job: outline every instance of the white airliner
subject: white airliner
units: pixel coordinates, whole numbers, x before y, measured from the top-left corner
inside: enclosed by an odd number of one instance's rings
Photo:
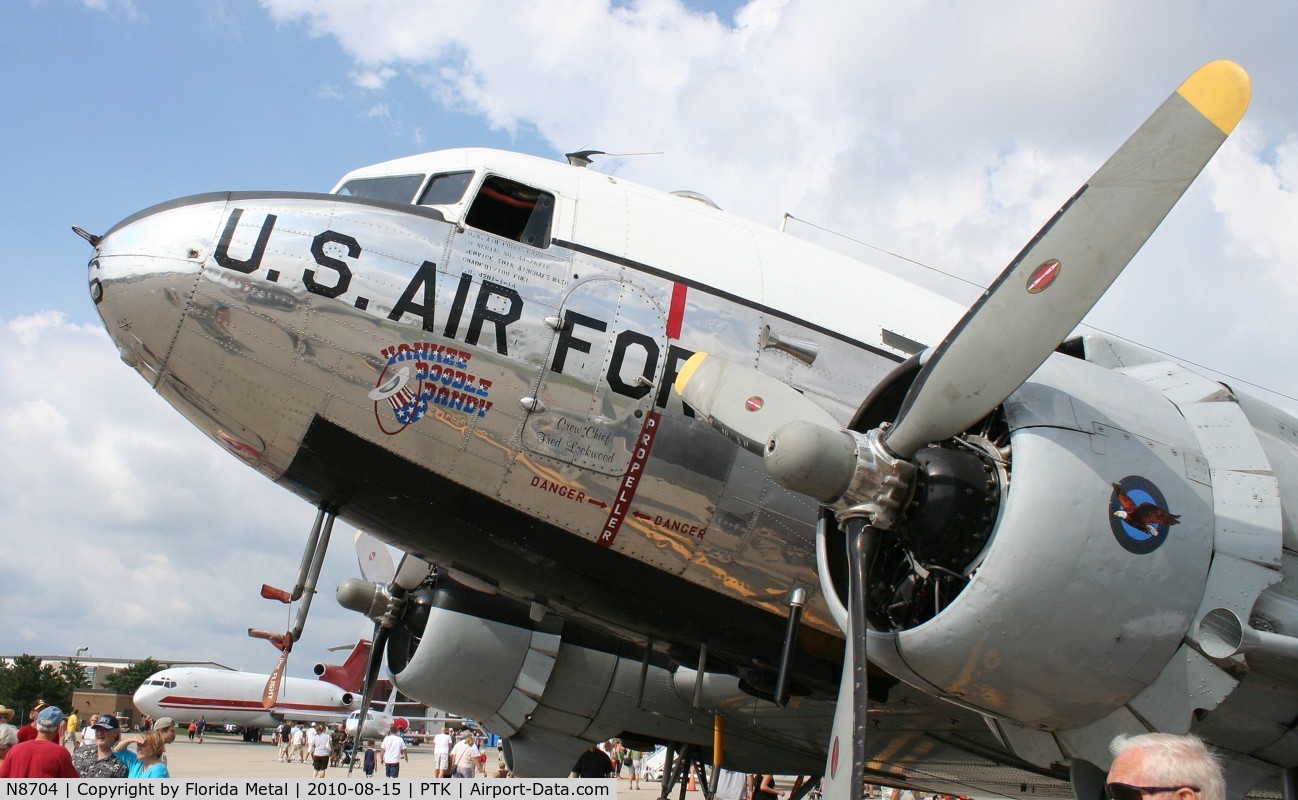
[[[269,675],[220,669],[177,667],[162,670],[149,677],[134,694],[134,704],[144,713],[154,718],[169,716],[183,723],[201,718],[211,725],[234,724],[244,728],[246,739],[256,738],[259,729],[275,727],[285,721],[336,723],[346,721],[348,732],[354,734],[356,721],[359,717],[360,687],[369,653],[369,642],[360,642],[343,665],[316,665],[319,680],[284,678],[276,702],[270,709],[263,708],[263,694]],[[382,736],[392,726],[394,719],[389,713],[371,709],[362,735],[368,737]]]

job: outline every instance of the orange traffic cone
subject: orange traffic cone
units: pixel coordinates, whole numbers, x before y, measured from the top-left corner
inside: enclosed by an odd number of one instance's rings
[[[688,785],[688,791],[697,791],[697,785],[695,768],[691,766]]]

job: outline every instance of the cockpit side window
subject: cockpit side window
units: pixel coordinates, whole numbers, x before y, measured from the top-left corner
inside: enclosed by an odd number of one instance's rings
[[[339,189],[338,194],[370,199],[384,200],[402,203],[411,203],[425,176],[421,174],[390,176],[370,178],[360,178],[349,181]]]
[[[502,177],[491,176],[485,179],[474,200],[465,221],[468,225],[499,236],[539,248],[549,247],[554,206],[554,195]]]
[[[474,175],[472,171],[459,172],[434,175],[418,201],[418,205],[452,205],[458,203],[463,197]]]

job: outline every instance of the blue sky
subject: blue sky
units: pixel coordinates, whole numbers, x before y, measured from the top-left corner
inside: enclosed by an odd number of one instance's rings
[[[100,12],[66,0],[11,5],[0,38],[6,112],[0,143],[7,196],[0,229],[6,290],[0,302],[0,314],[8,318],[36,308],[56,307],[85,322],[95,317],[85,293],[84,267],[91,249],[68,230],[74,224],[98,233],[142,207],[187,194],[231,188],[327,190],[341,173],[360,165],[411,153],[411,134],[372,114],[349,79],[351,65],[330,39],[305,35],[301,25],[275,22],[254,2],[140,3],[133,14],[120,4]],[[542,146],[533,138],[490,130],[468,115],[438,109],[409,89],[395,86],[390,102],[396,114],[418,120],[439,145],[482,143],[532,151]]]
[[[784,0],[682,5],[674,0],[468,4],[437,0],[210,0],[178,3],[141,0],[15,0],[0,27],[0,174],[4,188],[0,210],[0,446],[9,464],[0,491],[0,605],[24,609],[53,580],[59,595],[0,632],[0,651],[68,653],[85,644],[104,656],[207,657],[256,670],[274,664],[270,647],[244,637],[245,627],[280,628],[286,613],[255,596],[260,582],[290,583],[314,510],[235,462],[190,428],[115,357],[85,291],[89,246],[69,231],[72,224],[97,233],[143,207],[187,194],[228,189],[325,190],[351,168],[420,151],[465,145],[503,147],[551,157],[584,147],[620,152],[665,151],[665,155],[607,161],[595,166],[659,188],[699,190],[737,213],[776,225],[784,211],[975,282],[987,282],[1104,158],[1196,67],[1215,58],[1234,57],[1254,76],[1254,102],[1242,127],[1089,319],[1100,327],[1285,394],[1282,404],[1298,406],[1291,342],[1298,340],[1298,225],[1298,59],[1292,46],[1298,10],[1292,3],[1074,2],[827,2]],[[331,588],[354,570],[342,530],[291,673],[305,675],[322,649],[368,632],[367,622],[334,606]],[[926,283],[928,274],[845,240],[825,242]],[[79,599],[78,584],[107,577],[119,589],[106,612]],[[969,287],[939,279],[935,287],[967,302]],[[794,235],[823,239],[814,229],[794,224]]]

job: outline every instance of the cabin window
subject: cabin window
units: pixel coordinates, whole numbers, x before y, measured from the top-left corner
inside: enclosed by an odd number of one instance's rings
[[[372,178],[360,178],[349,181],[340,188],[338,194],[370,199],[383,200],[402,203],[411,203],[425,176],[421,174],[413,175],[388,176]]]
[[[499,176],[490,176],[483,182],[465,220],[468,225],[502,237],[540,248],[549,247],[554,204],[554,195]]]
[[[474,175],[472,171],[450,173],[434,175],[432,179],[418,201],[418,205],[452,205],[458,203],[463,197]]]

